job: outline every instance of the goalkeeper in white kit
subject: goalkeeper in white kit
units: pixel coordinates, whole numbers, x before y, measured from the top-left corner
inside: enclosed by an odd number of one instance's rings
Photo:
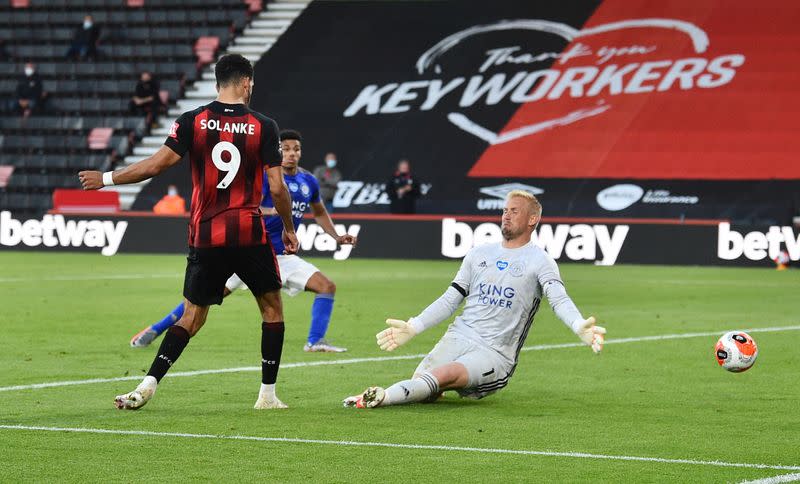
[[[502,216],[502,242],[475,247],[466,255],[455,278],[444,294],[417,316],[407,320],[387,319],[389,328],[375,335],[382,350],[392,351],[423,331],[449,318],[465,299],[464,311],[454,321],[434,348],[420,363],[411,379],[398,382],[386,388],[370,387],[362,393],[346,398],[343,403],[347,407],[368,408],[435,400],[443,391],[456,390],[462,397],[483,398],[506,386],[515,371],[520,353],[542,299],[545,295],[556,315],[585,343],[596,353],[601,351],[606,330],[596,325],[594,317],[584,318],[566,292],[555,261],[543,250],[531,242],[531,237],[541,217],[541,206],[535,196],[526,191],[516,190],[508,194]]]

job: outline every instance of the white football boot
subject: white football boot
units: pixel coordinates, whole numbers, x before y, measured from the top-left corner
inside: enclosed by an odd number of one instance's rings
[[[145,405],[153,396],[157,387],[157,382],[155,378],[151,376],[146,376],[142,382],[137,386],[135,390],[126,394],[116,396],[114,402],[117,409],[137,410]]]
[[[130,341],[130,346],[136,348],[143,348],[148,346],[159,336],[157,332],[149,327],[144,329],[135,335],[133,337]]]
[[[307,342],[303,348],[305,352],[318,352],[337,353],[346,352],[347,348],[335,346],[331,344],[325,339],[321,339],[316,342],[312,344]]]
[[[274,395],[270,396],[262,394],[259,394],[257,401],[254,406],[254,409],[260,410],[267,409],[284,409],[289,407],[281,401],[278,397]]]
[[[348,397],[343,400],[343,407],[366,408],[374,408],[381,405],[385,398],[385,390],[381,387],[376,386],[367,388],[362,394]]]

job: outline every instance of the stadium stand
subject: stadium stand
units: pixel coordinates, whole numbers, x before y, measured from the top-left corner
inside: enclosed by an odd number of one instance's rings
[[[235,53],[243,55],[254,63],[275,44],[278,39],[307,6],[310,0],[277,0],[266,5],[262,12],[260,0],[248,0],[247,4],[250,12],[256,14],[242,32],[234,37],[227,47],[223,44],[218,45],[214,38],[199,37],[193,46],[199,62],[212,60],[223,53]],[[185,90],[185,99],[178,99],[167,115],[161,118],[157,127],[134,147],[131,155],[124,158],[124,164],[134,163],[155,152],[162,144],[174,119],[184,112],[211,102],[216,96],[213,64],[209,64],[201,71],[200,78]],[[130,209],[143,187],[148,184],[149,180],[141,184],[111,187],[120,193],[120,204],[123,209]],[[161,193],[165,186],[155,191]]]
[[[150,134],[151,126],[144,115],[131,115],[128,104],[141,71],[151,71],[160,82],[161,98],[173,104],[197,81],[202,70],[220,49],[225,49],[236,34],[242,32],[252,17],[262,6],[260,1],[221,0],[16,0],[0,4],[0,33],[4,54],[0,64],[0,167],[11,174],[5,187],[0,189],[0,207],[21,214],[37,215],[51,208],[53,189],[78,187],[76,171],[82,169],[109,169],[131,152],[135,143]],[[47,92],[47,101],[28,118],[13,110],[16,88],[26,62],[33,62]],[[65,58],[73,36],[85,15],[91,15],[100,31],[97,56],[93,59],[73,60]],[[201,37],[212,48],[199,57],[195,47]]]

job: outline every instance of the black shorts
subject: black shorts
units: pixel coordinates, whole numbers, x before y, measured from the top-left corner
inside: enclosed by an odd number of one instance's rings
[[[278,291],[281,287],[281,280],[278,266],[271,244],[263,245],[243,247],[229,247],[195,248],[190,246],[184,282],[184,297],[197,306],[208,306],[214,304],[221,304],[226,281],[235,272],[257,298],[267,292]]]

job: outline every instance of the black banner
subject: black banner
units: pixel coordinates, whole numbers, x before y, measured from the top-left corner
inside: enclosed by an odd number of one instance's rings
[[[629,264],[771,266],[782,251],[792,261],[800,261],[800,232],[788,226],[732,226],[727,223],[705,224],[623,223],[597,219],[560,221],[553,219],[542,223],[535,234],[534,241],[558,261],[589,263],[601,265]],[[501,241],[499,222],[495,217],[375,216],[351,214],[335,217],[337,232],[358,236],[358,247],[339,246],[311,220],[299,227],[297,233],[301,248],[300,255],[344,260],[350,258],[461,259],[472,246]],[[187,217],[46,214],[42,219],[19,220],[6,210],[0,213],[0,249],[94,252],[109,256],[119,253],[164,253],[185,254],[187,250]]]
[[[334,207],[347,212],[388,212],[385,184],[401,158],[407,158],[425,194],[418,202],[419,213],[487,214],[496,209],[510,186],[534,187],[550,216],[725,219],[744,224],[788,223],[800,206],[800,170],[786,160],[794,159],[796,119],[783,117],[785,102],[798,96],[797,86],[785,84],[796,75],[797,62],[770,58],[787,51],[768,47],[778,32],[794,28],[781,19],[795,6],[788,0],[768,0],[769,7],[753,12],[749,2],[735,1],[717,6],[701,1],[681,8],[668,2],[579,1],[561,2],[494,1],[447,0],[393,2],[313,1],[257,64],[253,107],[276,119],[281,127],[304,132],[303,165],[310,170],[322,163],[325,152],[336,151],[343,177]],[[725,26],[739,24],[744,14],[752,28],[731,35]]]

